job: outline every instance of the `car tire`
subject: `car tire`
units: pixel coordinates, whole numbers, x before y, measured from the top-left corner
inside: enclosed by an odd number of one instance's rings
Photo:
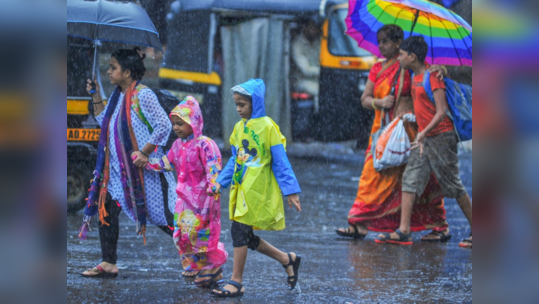
[[[67,211],[72,213],[82,209],[85,205],[88,194],[88,190],[90,186],[91,174],[91,169],[85,164],[78,165],[75,164],[68,166],[67,175]]]

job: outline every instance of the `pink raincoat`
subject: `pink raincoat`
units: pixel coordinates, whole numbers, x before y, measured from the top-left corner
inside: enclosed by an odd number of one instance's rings
[[[176,168],[178,181],[176,189],[178,197],[176,204],[174,218],[175,228],[173,239],[182,257],[182,263],[185,269],[195,271],[218,268],[225,263],[228,255],[219,239],[221,230],[220,211],[220,196],[211,196],[213,183],[221,171],[221,154],[215,142],[202,134],[203,124],[203,118],[198,102],[194,97],[188,96],[176,107],[171,111],[170,116],[176,115],[190,125],[193,130],[193,135],[186,139],[179,139],[175,141],[167,156],[160,160],[151,160],[148,167],[156,171],[171,170],[171,165]]]

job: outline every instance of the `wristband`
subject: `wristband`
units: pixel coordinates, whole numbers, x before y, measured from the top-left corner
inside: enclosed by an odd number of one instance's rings
[[[142,150],[138,151],[145,156],[149,158],[149,155],[142,151]]]
[[[101,102],[93,102],[92,100],[92,104],[97,105],[95,104],[100,104],[104,102],[104,100],[99,101]]]

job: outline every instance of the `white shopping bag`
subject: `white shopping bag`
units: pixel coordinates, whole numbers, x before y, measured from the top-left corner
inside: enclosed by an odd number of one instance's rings
[[[373,162],[376,171],[381,171],[385,169],[400,166],[407,163],[409,157],[411,145],[410,140],[406,132],[404,125],[404,120],[411,121],[415,121],[415,115],[411,114],[405,114],[403,119],[397,118],[392,121],[384,130],[376,142],[376,146],[372,149],[373,153]]]

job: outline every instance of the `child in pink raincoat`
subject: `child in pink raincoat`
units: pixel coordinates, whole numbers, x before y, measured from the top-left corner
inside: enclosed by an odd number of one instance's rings
[[[146,168],[158,171],[170,171],[176,167],[178,181],[176,189],[178,197],[176,205],[174,219],[175,227],[173,238],[182,258],[182,263],[185,270],[182,275],[188,277],[196,276],[195,284],[202,286],[212,285],[222,279],[222,271],[221,266],[225,263],[228,256],[223,244],[219,240],[221,228],[220,213],[220,199],[218,194],[214,194],[212,189],[213,183],[221,171],[221,154],[215,142],[202,134],[203,124],[203,117],[197,100],[191,96],[187,96],[179,105],[175,107],[169,115],[173,125],[173,130],[179,138],[175,141],[170,151],[161,159],[152,159]]]

